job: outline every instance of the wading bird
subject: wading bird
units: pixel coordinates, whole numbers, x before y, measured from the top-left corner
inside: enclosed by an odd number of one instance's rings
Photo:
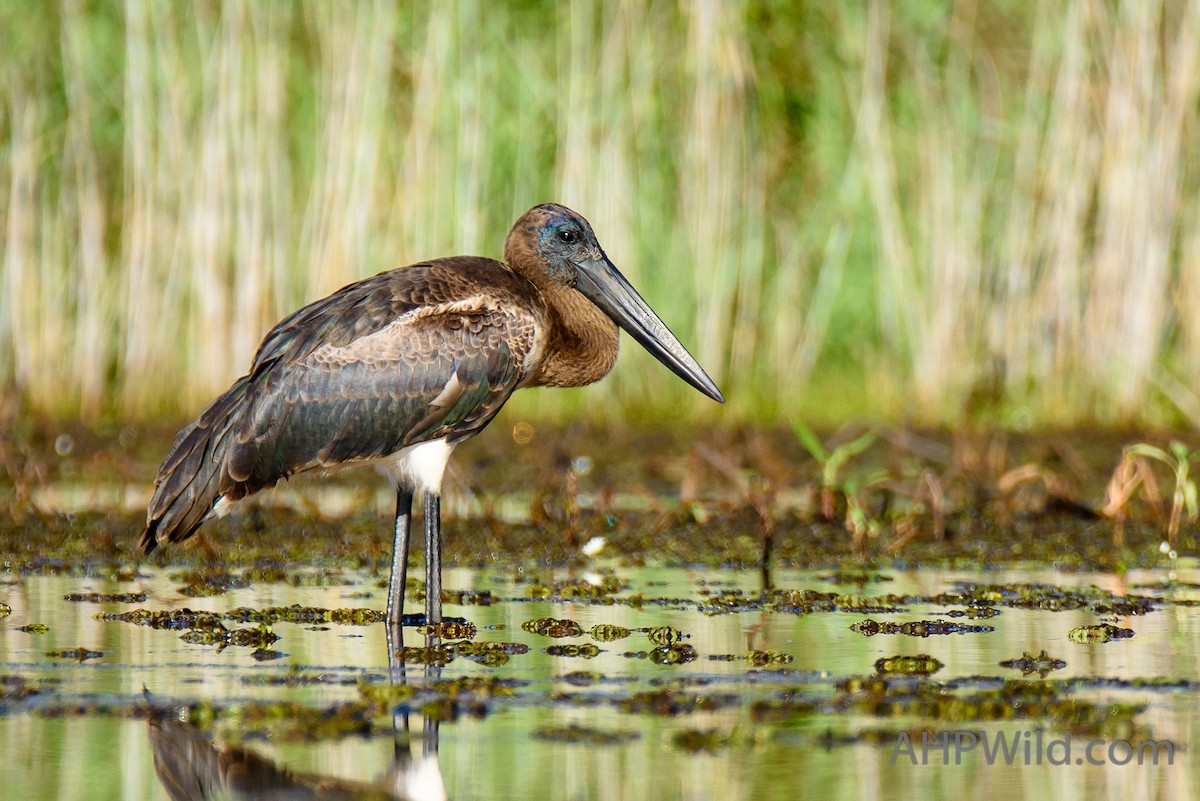
[[[536,205],[516,222],[505,241],[505,263],[481,257],[447,257],[388,271],[349,285],[291,314],[275,326],[260,345],[250,370],[178,434],[158,473],[140,546],[147,555],[161,542],[185,540],[207,519],[225,513],[232,504],[302,471],[372,464],[390,479],[396,491],[393,559],[387,608],[388,626],[399,628],[406,580],[410,519],[414,492],[425,494],[426,622],[441,622],[440,492],[444,468],[455,445],[483,430],[518,387],[578,387],[597,381],[610,371],[617,357],[619,325],[668,368],[708,397],[725,402],[719,388],[605,255],[586,219],[562,205]]]

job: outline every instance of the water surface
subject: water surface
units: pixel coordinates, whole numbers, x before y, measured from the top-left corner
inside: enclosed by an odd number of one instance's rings
[[[101,617],[133,610],[196,610],[226,616],[233,610],[292,606],[380,610],[384,600],[377,572],[321,569],[197,598],[179,570],[144,568],[130,580],[4,573],[0,601],[12,609],[0,622],[0,674],[6,676],[0,725],[7,761],[5,798],[172,798],[159,775],[175,754],[199,771],[206,761],[253,765],[298,799],[317,785],[339,797],[382,797],[406,790],[405,777],[434,764],[452,798],[732,799],[799,798],[1116,798],[1174,796],[1190,786],[1198,763],[1191,736],[1200,719],[1197,629],[1200,571],[1193,567],[1115,575],[1049,571],[866,570],[840,577],[828,571],[776,571],[766,596],[757,570],[627,566],[601,559],[580,569],[521,565],[447,571],[446,588],[492,594],[490,605],[447,603],[446,612],[475,624],[474,642],[510,643],[504,664],[483,664],[461,655],[436,668],[410,663],[400,678],[389,672],[384,625],[275,622],[267,628],[278,639],[263,646],[187,642],[187,629],[159,629]],[[1039,729],[1045,742],[1073,735],[1071,762],[1084,761],[1083,745],[1096,738],[1105,764],[1033,764],[989,765],[980,751],[921,750],[921,732],[1033,738]],[[1173,764],[1111,765],[1107,749],[1150,739],[1174,743]],[[902,672],[880,673],[878,660],[922,654],[941,664]],[[1071,630],[1104,623],[1127,632],[1108,642],[1076,642]],[[527,629],[547,618],[577,622],[581,635],[553,638]],[[395,681],[409,687],[367,714],[363,698]],[[1027,656],[1044,674],[1000,665]],[[267,631],[223,616],[226,630]],[[236,785],[215,783],[216,797],[239,797]],[[424,638],[409,628],[404,645],[424,646]],[[105,600],[122,592],[144,600]],[[93,592],[100,600],[64,600]],[[868,636],[867,620],[885,629]]]

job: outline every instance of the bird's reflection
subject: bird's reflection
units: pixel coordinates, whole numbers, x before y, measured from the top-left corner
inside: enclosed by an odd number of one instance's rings
[[[156,773],[171,801],[198,801],[212,799],[263,799],[283,801],[366,799],[421,801],[444,801],[447,797],[438,759],[438,722],[424,715],[419,752],[414,754],[408,713],[394,713],[395,747],[392,764],[384,777],[375,782],[358,782],[321,775],[296,772],[242,747],[217,745],[193,724],[168,711],[155,710],[149,715],[148,726]],[[406,668],[395,654],[403,645],[402,630],[388,631],[389,671],[392,684],[404,684],[407,680]],[[436,678],[440,668],[427,667],[426,674],[430,679]]]

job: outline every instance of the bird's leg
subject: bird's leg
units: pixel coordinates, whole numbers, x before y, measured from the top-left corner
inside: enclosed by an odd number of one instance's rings
[[[442,619],[441,596],[441,551],[440,496],[428,490],[425,494],[425,513],[424,517],[425,529],[426,577],[426,625],[433,626],[440,624]]]
[[[393,556],[386,615],[389,631],[400,629],[403,613],[403,602],[406,585],[410,526],[413,495],[411,490],[404,487],[397,487],[394,536]]]

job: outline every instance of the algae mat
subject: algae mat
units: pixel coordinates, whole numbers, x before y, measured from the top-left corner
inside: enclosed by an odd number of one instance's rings
[[[1192,564],[1116,575],[1029,570],[879,569],[781,570],[768,579],[752,568],[634,566],[602,555],[567,566],[528,564],[450,569],[446,577],[447,614],[461,619],[432,650],[413,626],[406,630],[403,671],[388,670],[380,571],[320,566],[256,572],[250,568],[144,567],[127,575],[27,569],[7,573],[0,588],[0,742],[6,743],[6,797],[84,799],[213,797],[352,798],[416,797],[442,785],[452,798],[990,798],[1171,796],[1191,786],[1198,759],[1190,742],[1200,716],[1200,671],[1193,631],[1200,622],[1200,571]],[[412,582],[409,605],[415,609],[423,588]]]

